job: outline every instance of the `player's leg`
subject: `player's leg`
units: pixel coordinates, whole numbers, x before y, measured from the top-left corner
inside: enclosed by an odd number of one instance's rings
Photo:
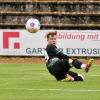
[[[49,71],[57,80],[62,80],[62,79],[65,79],[66,76],[66,74],[71,67],[69,64],[67,64],[66,62],[57,58],[55,58],[51,60],[47,67]],[[67,65],[66,64],[67,64]],[[67,67],[66,67],[67,66]]]
[[[69,59],[69,64],[70,64],[76,68],[78,69],[82,69],[86,72],[88,72],[93,63],[94,60],[93,59],[89,59],[88,63],[86,64],[83,63],[77,59],[71,60],[73,59]]]
[[[68,71],[66,75],[66,78],[64,78],[68,81],[83,81],[84,79],[84,78],[81,74],[70,71]]]

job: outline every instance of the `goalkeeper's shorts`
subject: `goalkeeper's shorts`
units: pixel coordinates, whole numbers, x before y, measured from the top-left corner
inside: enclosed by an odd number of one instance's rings
[[[58,58],[53,58],[51,59],[50,60],[48,64],[47,63],[47,68],[52,75],[58,80],[66,79],[65,78],[67,73],[71,67],[67,61],[66,59],[61,60]]]

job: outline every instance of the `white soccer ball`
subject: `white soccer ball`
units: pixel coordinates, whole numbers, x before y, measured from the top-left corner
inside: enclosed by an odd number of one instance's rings
[[[25,27],[26,25],[26,30],[31,33],[35,33],[40,30],[40,24],[39,20],[34,18],[30,18],[26,23]]]

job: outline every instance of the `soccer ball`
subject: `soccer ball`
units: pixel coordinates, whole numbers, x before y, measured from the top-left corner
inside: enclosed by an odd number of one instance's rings
[[[26,25],[26,30],[31,33],[35,33],[40,30],[40,24],[39,20],[34,18],[29,18],[31,19],[27,19],[29,20],[27,21],[25,27]]]

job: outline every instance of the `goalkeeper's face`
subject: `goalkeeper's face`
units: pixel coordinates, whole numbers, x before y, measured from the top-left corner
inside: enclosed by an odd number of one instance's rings
[[[56,35],[49,35],[49,38],[47,40],[49,45],[50,44],[56,45],[57,37]]]

